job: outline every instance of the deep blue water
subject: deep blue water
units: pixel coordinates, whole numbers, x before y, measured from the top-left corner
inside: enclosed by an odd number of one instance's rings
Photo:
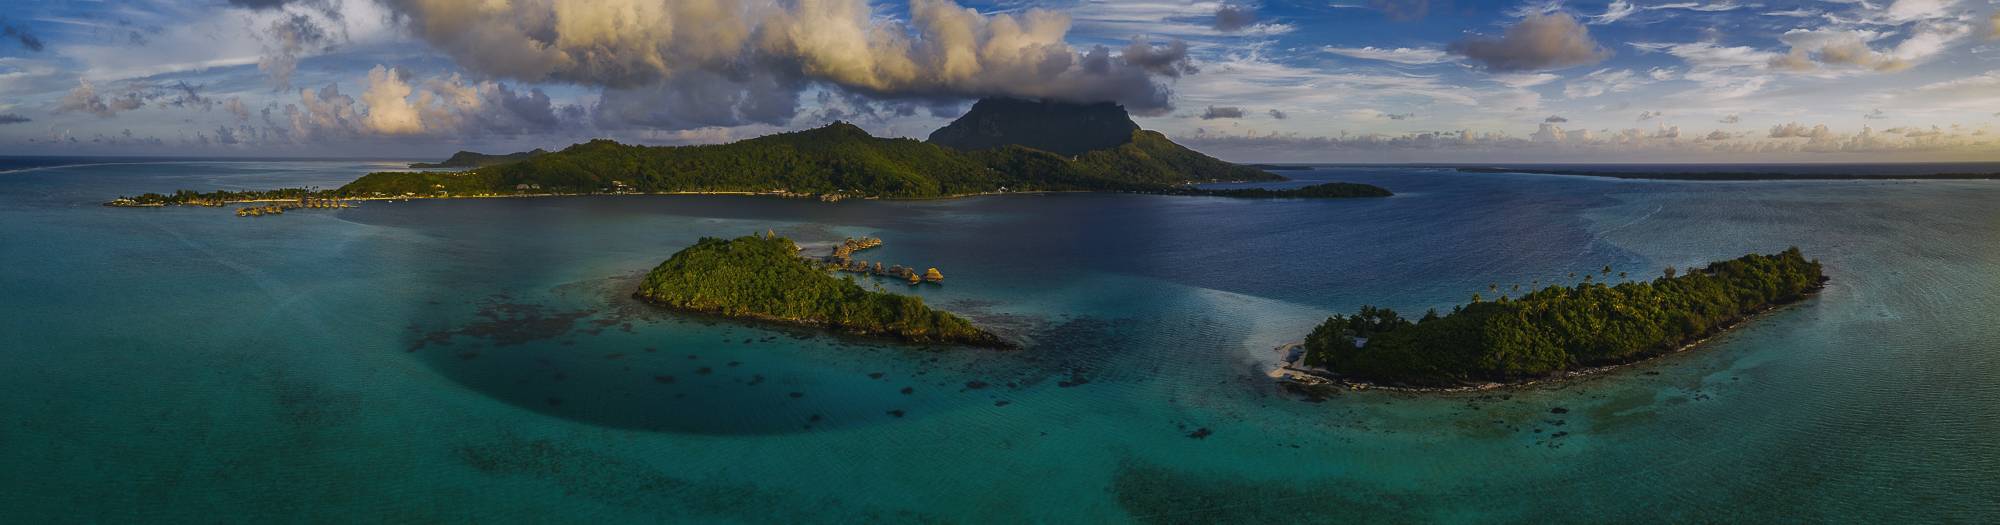
[[[1095,194],[1024,195],[940,201],[827,203],[743,197],[611,197],[400,202],[243,220],[219,209],[109,209],[96,204],[116,195],[187,189],[331,186],[399,162],[108,162],[0,173],[0,385],[0,521],[288,521],[1193,522],[1236,521],[1993,521],[2000,511],[2000,283],[2000,182],[1657,182],[1351,166],[1287,172],[1292,185],[1339,179],[1384,185],[1399,196],[1365,200],[1263,200]],[[1550,284],[1609,265],[1636,275],[1795,245],[1824,261],[1834,281],[1830,290],[1692,352],[1580,382],[1478,395],[1344,394],[1317,404],[1288,396],[1263,378],[1280,344],[1298,339],[1323,317],[1369,303],[1411,311],[1454,305],[1494,284]],[[1023,351],[929,350],[660,312],[627,299],[640,274],[696,238],[768,231],[819,244],[865,233],[888,241],[869,258],[943,269],[948,284],[915,290],[932,303],[1030,344]]]

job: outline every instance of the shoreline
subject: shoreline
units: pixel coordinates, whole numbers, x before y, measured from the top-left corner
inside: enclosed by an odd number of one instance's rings
[[[1266,374],[1277,382],[1307,388],[1331,388],[1352,391],[1375,390],[1402,393],[1429,394],[1471,393],[1524,388],[1594,378],[1619,369],[1652,362],[1662,358],[1689,352],[1758,318],[1804,302],[1818,295],[1827,287],[1828,279],[1791,301],[1769,305],[1733,321],[1712,328],[1708,334],[1664,351],[1646,353],[1623,360],[1568,369],[1552,375],[1505,381],[1497,381],[1451,386],[1413,386],[1383,383],[1356,378],[1345,377],[1322,368],[1304,366],[1302,350],[1299,361],[1289,361],[1286,357],[1294,349],[1303,347],[1303,342],[1288,342],[1273,349],[1280,354],[1280,365]]]
[[[1019,346],[983,328],[978,329],[989,338],[981,341],[947,340],[918,340],[890,332],[874,332],[838,327],[822,320],[790,318],[753,313],[738,315],[675,306],[655,301],[636,291],[625,295],[645,306],[679,314],[747,324],[762,324],[814,330],[821,334],[854,338],[926,348],[951,347],[979,348],[1000,351],[1017,350]]]
[[[833,202],[851,199],[889,201],[938,201],[984,197],[1016,195],[1083,194],[1093,193],[1174,196],[1213,196],[1227,198],[1251,198],[1221,195],[1185,194],[1177,191],[1201,190],[1190,186],[1196,184],[1219,184],[1240,183],[1245,181],[1199,181],[1188,183],[1190,187],[1175,187],[1163,190],[1042,190],[996,191],[921,197],[850,196],[840,194],[793,194],[765,191],[684,191],[662,192],[584,193],[522,193],[479,195],[453,195],[447,196],[421,195],[351,197],[324,197],[343,201],[366,202],[394,202],[398,201],[527,198],[637,196],[738,196],[814,200]],[[237,204],[259,204],[297,202],[298,198],[263,198],[259,199],[227,200],[214,204],[174,203],[122,203],[118,200],[102,202],[101,206],[122,208],[209,207],[224,207]],[[1313,199],[1368,198],[1358,197],[1289,197]]]

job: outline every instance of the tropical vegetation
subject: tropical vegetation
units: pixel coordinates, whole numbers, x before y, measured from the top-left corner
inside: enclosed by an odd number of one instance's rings
[[[435,163],[412,163],[408,167],[421,169],[436,168],[475,168],[516,162],[548,153],[542,149],[536,149],[529,151],[497,155],[466,151],[459,151],[443,162]]]
[[[921,298],[865,289],[851,278],[835,278],[822,263],[799,257],[799,248],[789,239],[769,234],[731,239],[705,238],[671,257],[650,272],[635,295],[644,300],[676,309],[734,317],[759,319],[820,326],[851,333],[895,337],[914,342],[1004,346],[1003,341],[955,315],[926,307]]]
[[[1387,308],[1364,307],[1352,316],[1336,315],[1317,327],[1304,341],[1305,363],[1351,378],[1384,383],[1437,386],[1489,381],[1506,381],[1548,376],[1578,367],[1620,363],[1669,352],[1717,333],[1767,308],[1797,301],[1821,288],[1825,280],[1820,263],[1792,248],[1774,255],[1752,254],[1677,275],[1672,269],[1652,282],[1586,283],[1571,287],[1552,286],[1515,299],[1475,300],[1441,317],[1433,310],[1414,322]]]

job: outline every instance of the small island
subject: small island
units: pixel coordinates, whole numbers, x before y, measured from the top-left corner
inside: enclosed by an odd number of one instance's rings
[[[1391,310],[1364,306],[1355,316],[1335,315],[1319,326],[1305,339],[1299,363],[1288,363],[1287,369],[1309,373],[1308,378],[1330,379],[1357,385],[1445,388],[1533,381],[1590,368],[1628,363],[1685,349],[1771,308],[1803,300],[1822,289],[1826,280],[1820,264],[1792,248],[1774,255],[1753,254],[1679,274],[1671,268],[1652,282],[1585,283],[1572,287],[1552,286],[1515,299],[1481,300],[1476,294],[1471,303],[1440,317],[1434,310],[1413,323]]]
[[[670,257],[648,274],[635,296],[650,303],[690,312],[821,327],[854,334],[897,338],[910,342],[996,347],[1009,347],[1005,341],[953,314],[931,309],[918,297],[867,290],[850,278],[834,278],[823,263],[800,256],[800,248],[790,239],[770,234],[732,239],[706,238]]]

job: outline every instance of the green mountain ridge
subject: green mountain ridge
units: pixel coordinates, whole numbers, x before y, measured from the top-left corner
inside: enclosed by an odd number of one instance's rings
[[[1022,146],[1072,157],[1099,150],[1113,149],[1133,141],[1134,133],[1141,130],[1123,108],[1113,103],[1076,104],[1051,101],[1032,101],[1009,98],[989,98],[978,101],[967,113],[929,135],[928,142],[967,151],[1009,146]]]
[[[549,153],[540,148],[529,151],[498,155],[494,155],[462,150],[457,152],[448,159],[439,163],[412,163],[408,167],[421,169],[432,168],[475,168],[517,162]]]
[[[813,194],[885,198],[932,198],[1006,191],[1165,191],[1194,182],[1283,180],[1275,175],[1221,161],[1181,147],[1155,131],[1133,130],[1126,142],[1111,149],[1090,151],[1073,158],[1024,146],[1010,145],[968,152],[911,139],[874,137],[855,125],[836,123],[820,128],[764,136],[726,144],[690,146],[635,146],[599,139],[513,163],[489,166],[458,173],[371,173],[336,191],[345,196],[505,195],[510,194],[636,192],[641,193],[724,192]]]
[[[532,151],[499,156],[462,151],[437,166],[478,165],[464,171],[373,172],[334,190],[145,194],[106,203],[113,206],[150,206],[290,199],[294,193],[320,198],[423,198],[571,194],[674,193],[747,193],[818,197],[823,199],[860,198],[920,199],[1021,191],[1113,191],[1182,195],[1277,198],[1328,198],[1390,196],[1387,190],[1363,184],[1330,183],[1311,188],[1253,192],[1191,188],[1194,183],[1286,180],[1263,170],[1229,163],[1178,145],[1161,133],[1140,129],[1114,104],[1075,104],[994,99],[979,102],[971,112],[933,135],[933,141],[875,137],[853,124],[838,122],[814,129],[774,134],[725,144],[682,146],[639,146],[601,139],[576,144],[556,152]],[[973,143],[954,139],[968,129],[979,130]],[[1042,133],[1054,129],[1074,130],[1066,135]],[[947,144],[990,146],[964,150]],[[1015,113],[1005,110],[1016,107],[1031,108]]]

